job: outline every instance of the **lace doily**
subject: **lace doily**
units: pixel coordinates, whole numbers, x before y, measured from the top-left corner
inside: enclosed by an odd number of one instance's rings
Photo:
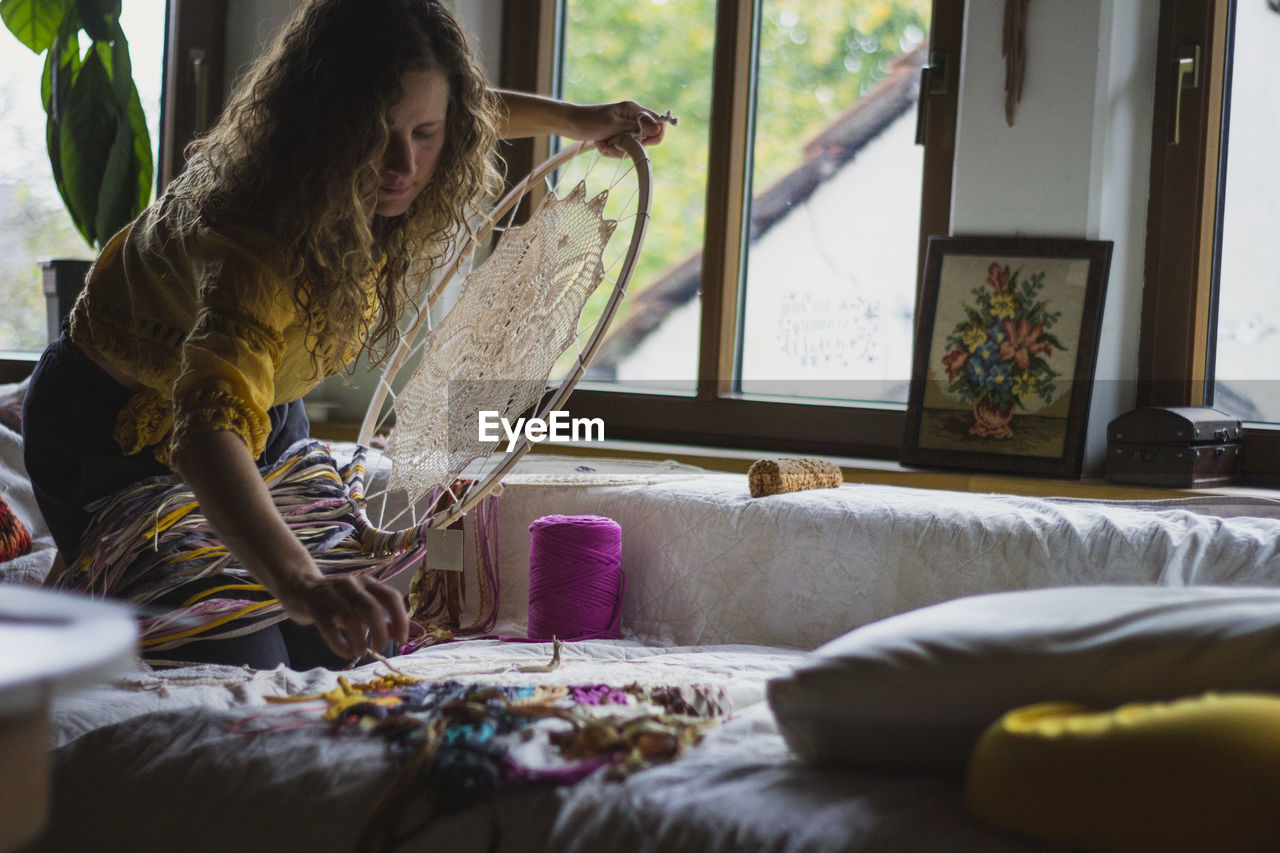
[[[529,223],[506,230],[490,258],[467,278],[453,307],[427,338],[421,362],[395,402],[396,424],[384,453],[393,461],[389,489],[405,491],[416,499],[435,486],[453,482],[472,461],[498,450],[508,441],[500,428],[497,442],[479,440],[479,412],[492,411],[512,422],[536,409],[547,387],[547,381],[559,356],[575,344],[579,319],[587,300],[605,274],[601,257],[617,222],[603,219],[606,193],[587,199],[583,182],[562,199],[548,193]]]
[[[524,456],[502,479],[503,486],[624,486],[651,484],[701,476],[706,473],[705,469],[671,460],[660,461],[560,456],[539,453]]]

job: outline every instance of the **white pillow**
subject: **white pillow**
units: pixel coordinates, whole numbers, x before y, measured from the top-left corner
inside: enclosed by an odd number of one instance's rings
[[[1074,701],[1105,708],[1131,701],[1167,700],[1213,690],[1280,690],[1280,590],[1254,588],[1090,586],[1001,593],[964,598],[902,614],[859,628],[817,649],[792,674],[769,682],[768,697],[788,746],[802,759],[816,764],[882,770],[962,770],[971,748],[986,727],[1012,708],[1041,701]]]

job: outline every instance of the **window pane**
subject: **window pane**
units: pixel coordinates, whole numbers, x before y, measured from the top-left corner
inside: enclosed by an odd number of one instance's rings
[[[31,52],[6,30],[0,30],[0,175],[0,295],[0,351],[39,351],[46,343],[46,315],[39,262],[57,257],[90,258],[93,254],[73,226],[53,183],[45,142],[45,115],[40,98],[40,82],[44,58]],[[149,125],[154,155],[157,140],[163,57],[165,0],[128,0],[121,15],[121,24],[129,40],[134,78]]]
[[[1273,70],[1275,45],[1280,44],[1280,14],[1263,0],[1243,0],[1236,7],[1227,144],[1225,196],[1220,247],[1217,343],[1213,406],[1243,420],[1280,422],[1280,311],[1280,240],[1276,239],[1276,227],[1280,220],[1280,165],[1277,161],[1277,141],[1280,137],[1280,90],[1275,86]]]
[[[926,55],[930,8],[929,0],[763,0],[758,65],[750,236],[742,330],[742,390],[746,393],[905,403],[910,379],[923,150],[913,144],[919,71]]]
[[[562,95],[573,102],[593,103],[631,98],[659,110],[670,109],[680,122],[652,154],[654,169],[653,216],[629,295],[593,363],[588,379],[625,381],[631,386],[691,392],[696,374],[700,311],[701,247],[703,242],[715,19],[715,0],[565,0]]]

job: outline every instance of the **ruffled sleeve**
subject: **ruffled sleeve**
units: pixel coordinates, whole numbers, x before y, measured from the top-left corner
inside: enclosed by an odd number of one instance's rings
[[[175,456],[193,435],[229,429],[242,437],[255,460],[262,454],[270,429],[269,410],[275,398],[275,374],[284,353],[284,331],[296,317],[293,300],[273,261],[270,243],[254,232],[206,231],[194,236],[188,249],[196,280],[197,311],[193,327],[182,347],[180,373],[174,387],[174,418],[169,453]]]

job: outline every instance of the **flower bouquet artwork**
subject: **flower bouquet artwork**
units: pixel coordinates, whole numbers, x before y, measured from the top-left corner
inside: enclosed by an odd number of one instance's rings
[[[948,391],[972,406],[973,419],[969,435],[1005,440],[1013,436],[1012,422],[1016,409],[1029,410],[1035,399],[1050,404],[1059,389],[1054,381],[1059,375],[1047,359],[1055,352],[1067,349],[1051,331],[1062,313],[1051,311],[1048,300],[1038,298],[1045,280],[1045,271],[1024,275],[1024,270],[993,262],[989,265],[983,284],[973,289],[973,302],[964,305],[965,318],[957,322],[946,341],[950,351],[941,358],[949,382]]]
[[[1111,243],[1101,241],[1025,238],[932,238],[929,243],[917,328],[903,459],[904,463],[1078,477],[1083,461],[1084,438]]]

